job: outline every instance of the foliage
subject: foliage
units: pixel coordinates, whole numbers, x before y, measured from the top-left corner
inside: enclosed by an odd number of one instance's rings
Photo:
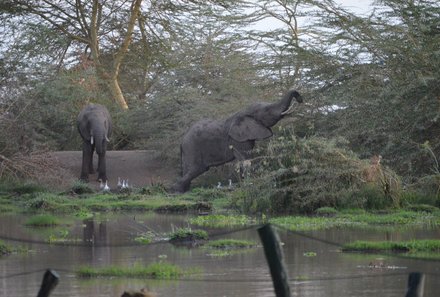
[[[88,266],[81,267],[77,271],[77,275],[80,277],[121,277],[142,278],[165,279],[178,279],[184,276],[187,276],[195,273],[197,270],[185,270],[176,265],[160,261],[162,262],[152,263],[146,266],[136,263],[131,267],[120,267],[114,266],[99,268],[95,268]]]
[[[271,212],[277,214],[302,213],[312,213],[317,209],[322,207],[345,208],[383,208],[398,207],[400,202],[400,182],[397,176],[385,166],[374,164],[359,159],[353,152],[346,148],[346,142],[341,138],[330,140],[315,137],[304,139],[300,139],[291,134],[288,130],[282,130],[283,134],[269,141],[267,147],[260,148],[258,152],[261,156],[253,160],[251,170],[239,189],[234,193],[236,206],[246,212]]]
[[[93,193],[94,191],[90,186],[89,184],[79,180],[75,181],[71,188],[71,191],[76,194],[80,195],[89,193]]]

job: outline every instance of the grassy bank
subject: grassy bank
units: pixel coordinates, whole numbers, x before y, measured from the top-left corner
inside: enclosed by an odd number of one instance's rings
[[[211,204],[198,198],[195,194],[189,194],[182,196],[175,196],[169,195],[164,192],[149,190],[143,188],[123,193],[105,193],[95,192],[82,185],[74,185],[70,191],[63,193],[54,193],[40,187],[27,185],[22,185],[6,188],[0,186],[0,213],[37,213],[60,214],[86,214],[92,212],[127,211],[125,212],[146,211],[171,212],[198,211],[211,211]],[[37,221],[35,224],[41,224]]]

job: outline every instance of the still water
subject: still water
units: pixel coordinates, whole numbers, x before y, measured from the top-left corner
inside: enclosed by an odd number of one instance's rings
[[[134,238],[139,234],[150,230],[159,233],[166,233],[177,227],[188,227],[187,215],[149,214],[106,215],[90,220],[69,219],[68,225],[54,228],[31,228],[24,225],[28,217],[19,215],[0,217],[0,239],[12,245],[20,245],[28,248],[32,251],[0,257],[0,296],[17,297],[37,296],[44,270],[50,268],[58,272],[61,280],[50,296],[94,296],[119,297],[125,290],[147,288],[158,296],[209,296],[214,297],[219,296],[275,296],[269,271],[262,247],[245,252],[222,257],[210,255],[209,251],[199,248],[177,247],[166,242],[140,246],[135,244]],[[364,296],[405,296],[408,273],[415,271],[426,273],[424,296],[440,296],[440,262],[338,252],[338,247],[329,242],[342,243],[361,239],[372,240],[405,240],[417,238],[440,239],[440,230],[377,231],[348,229],[332,229],[332,230],[308,232],[306,237],[280,230],[279,235],[283,245],[286,265],[291,279],[290,284],[293,296],[319,297]],[[164,281],[144,279],[105,278],[93,279],[82,279],[75,276],[74,271],[82,265],[102,266],[117,265],[129,266],[137,263],[146,264],[160,261],[166,261],[187,268],[200,268],[203,274],[195,279]],[[224,230],[207,229],[213,239],[232,238],[260,241],[255,228],[225,234]],[[51,245],[44,243],[51,238],[67,238],[72,245]],[[313,238],[323,239],[318,241]]]

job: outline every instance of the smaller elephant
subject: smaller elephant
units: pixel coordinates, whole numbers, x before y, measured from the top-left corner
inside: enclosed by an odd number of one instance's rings
[[[182,139],[181,150],[182,176],[173,187],[173,190],[177,192],[184,192],[188,191],[192,180],[206,171],[211,167],[221,165],[236,159],[241,161],[249,158],[249,152],[253,149],[256,140],[261,140],[272,136],[272,127],[287,114],[291,113],[293,97],[300,104],[303,100],[301,96],[296,90],[290,90],[278,101],[274,103],[256,103],[234,114],[228,118],[223,120],[219,120],[205,119],[197,122],[191,126]]]
[[[89,174],[95,173],[93,166],[93,154],[95,150],[98,156],[98,181],[107,182],[106,167],[106,161],[105,156],[108,142],[112,132],[112,125],[110,113],[105,106],[98,104],[88,104],[79,114],[77,120],[77,127],[83,141],[82,166],[80,180],[87,182]]]

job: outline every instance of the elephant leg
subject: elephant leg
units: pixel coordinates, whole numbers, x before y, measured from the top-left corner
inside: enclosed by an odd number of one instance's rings
[[[98,154],[98,181],[102,181],[103,182],[107,181],[106,170],[106,163],[105,152],[100,153],[102,154]]]
[[[174,191],[181,193],[187,192],[190,188],[190,185],[192,180],[208,170],[210,168],[208,167],[202,167],[198,168],[193,168],[184,173],[184,174],[181,179],[177,182],[173,188]]]
[[[89,169],[90,163],[92,159],[93,150],[92,149],[92,145],[88,142],[84,142],[83,144],[82,161],[82,165],[80,179],[81,180],[85,182],[88,182]]]

